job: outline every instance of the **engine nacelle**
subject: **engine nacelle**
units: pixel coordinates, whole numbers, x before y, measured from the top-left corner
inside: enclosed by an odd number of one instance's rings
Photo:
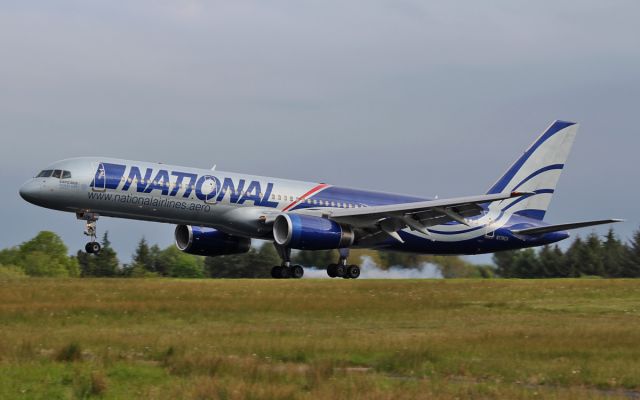
[[[245,253],[249,251],[251,244],[251,239],[247,238],[229,235],[212,228],[207,228],[185,225],[178,225],[175,230],[175,239],[177,248],[186,253],[205,256],[215,256]]]
[[[276,217],[273,227],[273,233],[276,244],[296,249],[307,250],[322,250],[342,248],[346,248],[353,244],[354,238],[353,232],[351,228],[347,226],[343,226],[329,219],[318,217],[296,214],[281,214]]]

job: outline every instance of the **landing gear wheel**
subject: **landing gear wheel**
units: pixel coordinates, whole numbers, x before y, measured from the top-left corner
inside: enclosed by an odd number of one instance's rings
[[[345,266],[341,264],[337,264],[335,267],[335,276],[340,278],[345,277],[346,273],[346,268]]]
[[[329,277],[334,278],[337,276],[336,273],[336,264],[330,264],[327,268],[327,273]]]
[[[280,267],[280,278],[283,279],[287,279],[291,277],[291,268],[287,267]]]
[[[101,245],[97,242],[90,242],[86,244],[85,247],[86,252],[91,254],[95,254],[99,253],[101,249]]]
[[[345,277],[352,279],[357,279],[360,275],[360,268],[356,265],[351,265],[346,268],[346,273]]]
[[[303,267],[299,265],[296,265],[290,268],[290,276],[295,279],[299,279],[303,277],[304,273],[304,271]]]
[[[281,273],[282,267],[280,266],[274,266],[271,270],[271,274],[272,278],[276,279],[280,279],[282,276],[282,271]]]

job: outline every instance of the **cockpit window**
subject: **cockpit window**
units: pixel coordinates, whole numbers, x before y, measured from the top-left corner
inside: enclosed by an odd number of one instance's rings
[[[71,178],[71,174],[70,171],[68,171],[64,170],[63,172],[62,170],[62,179],[69,179]]]
[[[61,178],[62,174],[62,170],[54,170],[53,174],[52,175],[53,178]]]
[[[35,177],[40,178],[45,177],[43,178],[51,177],[53,170],[43,170]]]

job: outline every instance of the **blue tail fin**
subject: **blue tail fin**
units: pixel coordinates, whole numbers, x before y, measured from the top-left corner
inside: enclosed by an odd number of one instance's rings
[[[502,204],[502,210],[509,213],[521,215],[540,220],[544,218],[556,186],[577,133],[578,124],[571,122],[557,120],[525,151],[525,152],[486,193],[491,194],[517,191],[526,192],[532,192],[532,195],[524,196],[512,201],[506,206]]]

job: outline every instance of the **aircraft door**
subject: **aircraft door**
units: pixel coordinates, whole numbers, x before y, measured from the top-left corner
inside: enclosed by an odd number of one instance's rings
[[[106,181],[107,183],[106,169],[103,163],[99,163],[96,167],[96,172],[93,181],[92,186],[92,190],[98,192],[102,192],[106,191]]]

